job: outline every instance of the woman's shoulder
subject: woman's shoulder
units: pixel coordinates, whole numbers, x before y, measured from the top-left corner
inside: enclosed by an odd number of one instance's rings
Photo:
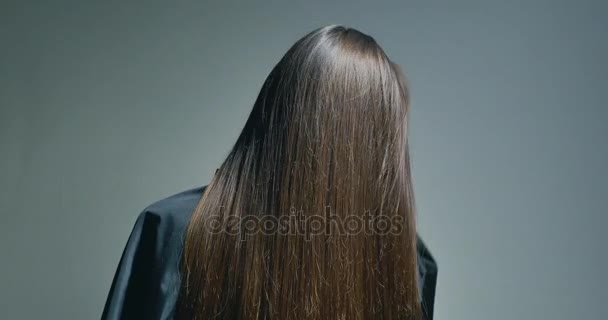
[[[169,222],[173,225],[178,227],[187,224],[193,211],[201,197],[206,186],[202,186],[181,191],[156,201],[146,206],[141,212],[138,219],[155,219],[159,222]]]
[[[115,273],[101,319],[147,318],[156,319],[167,319],[171,317],[178,293],[179,285],[179,263],[185,232],[191,216],[206,186],[186,190],[158,200],[147,206],[141,211],[133,227]]]
[[[438,269],[437,262],[420,236],[417,234],[417,258],[419,282],[419,295],[425,317],[425,319],[432,320],[434,311],[434,304]]]
[[[194,210],[206,186],[187,189],[155,201],[145,207],[139,214],[134,225],[132,233],[136,233],[140,232],[149,235],[147,238],[147,244],[151,244],[152,239],[155,242],[157,247],[165,247],[165,249],[174,250],[182,245],[182,240]],[[153,235],[153,239],[149,236]]]

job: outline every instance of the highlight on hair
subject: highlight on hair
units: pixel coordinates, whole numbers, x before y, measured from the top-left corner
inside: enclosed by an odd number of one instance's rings
[[[176,310],[177,319],[421,319],[417,280],[415,211],[407,136],[408,126],[409,95],[404,76],[398,65],[392,62],[374,38],[355,29],[340,25],[331,25],[314,30],[296,42],[272,70],[263,84],[246,124],[235,144],[204,191],[188,226],[182,257],[182,282]],[[261,225],[272,228],[262,230]]]

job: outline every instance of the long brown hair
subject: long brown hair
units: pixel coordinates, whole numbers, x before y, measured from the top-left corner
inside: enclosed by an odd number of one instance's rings
[[[420,319],[416,262],[416,238],[414,205],[407,134],[409,96],[402,70],[390,60],[374,38],[355,29],[339,25],[331,25],[314,30],[296,42],[272,70],[263,85],[243,130],[232,149],[204,191],[189,223],[182,258],[182,281],[176,314],[179,319]]]

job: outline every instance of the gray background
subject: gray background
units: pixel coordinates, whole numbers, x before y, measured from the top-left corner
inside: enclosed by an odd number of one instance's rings
[[[608,79],[608,7],[600,1],[496,1],[396,2],[255,1],[207,3],[203,1],[130,2],[122,1],[16,1],[0,7],[0,101],[1,227],[0,317],[6,319],[92,319],[99,318],[118,260],[137,215],[147,204],[182,190],[206,184],[241,130],[265,76],[293,42],[316,27],[336,23],[352,26],[375,37],[394,60],[403,65],[411,84],[413,106],[411,139],[419,231],[438,260],[440,270],[436,298],[436,319],[607,319],[606,268],[608,113],[605,96]]]

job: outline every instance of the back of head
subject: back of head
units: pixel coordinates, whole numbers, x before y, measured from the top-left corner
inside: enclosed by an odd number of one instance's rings
[[[183,277],[177,314],[181,319],[418,319],[420,312],[417,287],[415,218],[407,136],[409,98],[403,75],[373,38],[352,28],[332,25],[314,30],[296,42],[273,69],[264,83],[243,130],[229,154],[207,187],[190,221],[183,254]]]

